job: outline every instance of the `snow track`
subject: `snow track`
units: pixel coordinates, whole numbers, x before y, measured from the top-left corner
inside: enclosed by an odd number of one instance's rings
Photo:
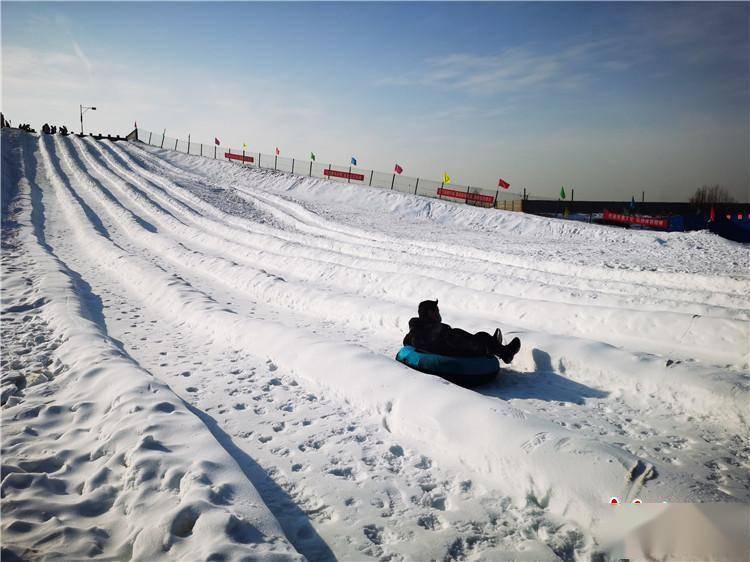
[[[31,312],[20,320],[26,326],[55,336],[52,348],[56,356],[54,371],[40,379],[48,384],[47,392],[28,392],[24,402],[12,396],[4,412],[3,468],[4,556],[84,558],[107,557],[149,559],[166,553],[179,558],[221,556],[238,559],[247,556],[300,559],[254,488],[240,473],[235,462],[168,387],[143,370],[108,337],[86,300],[92,300],[85,283],[56,256],[45,238],[45,213],[40,188],[35,183],[34,157],[24,150],[22,167],[32,166],[32,173],[22,173],[17,196],[19,231],[5,240],[4,253],[22,249],[29,262],[23,272],[28,282],[19,285],[10,275],[3,280],[13,287],[3,297],[28,301],[40,295],[33,306],[4,307],[4,322],[18,322],[8,312]],[[70,211],[75,212],[71,192],[64,197]],[[192,434],[192,440],[174,439],[183,431]],[[34,344],[46,343],[48,336],[35,335]],[[3,195],[11,178],[3,175]],[[43,147],[42,155],[50,166],[49,155]],[[29,386],[39,379],[23,378]],[[4,346],[14,343],[4,334]],[[55,176],[56,188],[66,189]]]
[[[233,558],[249,548],[261,556],[420,558],[409,544],[428,544],[432,557],[466,556],[499,547],[538,558],[590,553],[596,537],[575,529],[595,525],[610,495],[656,501],[750,500],[748,425],[750,284],[745,273],[749,250],[706,234],[666,235],[627,232],[453,205],[399,194],[255,170],[125,143],[3,133],[3,164],[19,174],[3,173],[3,196],[19,188],[17,215],[23,217],[19,248],[47,329],[62,343],[54,353],[67,374],[32,388],[59,388],[57,405],[85,384],[92,420],[140,419],[131,431],[101,426],[92,442],[113,442],[103,460],[148,449],[149,475],[204,472],[174,497],[156,477],[137,494],[153,494],[153,504],[126,509],[158,510],[164,523],[142,533],[134,527],[98,542],[98,555],[146,557],[160,548],[178,558],[197,540],[206,556],[215,550]],[[391,360],[418,301],[439,297],[446,322],[469,329],[519,334],[525,344],[511,371],[476,393],[407,369]],[[187,363],[198,349],[222,366],[228,353],[235,368],[205,365],[199,387],[159,359],[174,349]],[[4,513],[17,513],[21,500],[33,503],[48,483],[14,475],[7,486],[3,468]],[[22,436],[24,415],[50,395],[18,385],[2,414]],[[481,496],[503,506],[501,520],[536,521],[546,535],[498,538],[498,520]],[[136,478],[127,464],[117,474],[127,485],[99,492],[126,506]],[[339,445],[334,452],[304,421],[312,414],[327,419]],[[228,410],[220,383],[235,370],[228,384],[233,395],[252,394],[254,415],[246,414],[247,403]],[[644,248],[663,260],[668,271],[639,271]],[[4,454],[24,459],[24,439],[3,439]],[[86,300],[108,299],[97,322],[87,319]],[[588,254],[593,245],[600,256],[617,256],[618,268],[603,266]],[[114,380],[120,385],[115,401],[96,400]],[[113,310],[115,302],[137,303],[134,318]],[[78,419],[65,401],[63,426],[75,427]],[[336,539],[349,525],[359,525],[358,539]],[[26,549],[37,543],[4,526]],[[219,489],[232,490],[231,501],[215,501]],[[310,466],[294,457],[318,450]],[[706,259],[703,272],[682,260]],[[367,505],[363,494],[389,499]],[[483,517],[481,540],[470,540]],[[11,472],[27,475],[20,459]],[[48,532],[42,524],[32,532],[42,538]],[[331,488],[323,474],[341,483]],[[260,404],[280,401],[272,411]]]

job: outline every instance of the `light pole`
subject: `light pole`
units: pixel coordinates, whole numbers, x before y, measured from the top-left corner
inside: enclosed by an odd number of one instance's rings
[[[90,109],[92,110],[96,110],[96,107],[90,106],[84,106],[80,105],[80,115],[81,131],[81,135],[85,134],[84,133],[83,126],[83,115],[86,111]]]

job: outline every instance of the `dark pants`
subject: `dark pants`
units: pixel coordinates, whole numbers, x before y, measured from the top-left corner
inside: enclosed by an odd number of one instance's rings
[[[471,356],[492,355],[498,352],[498,343],[496,339],[486,332],[479,332],[472,334],[464,330],[456,328],[444,331],[441,338],[440,347],[439,351],[435,350],[434,353],[450,356]]]

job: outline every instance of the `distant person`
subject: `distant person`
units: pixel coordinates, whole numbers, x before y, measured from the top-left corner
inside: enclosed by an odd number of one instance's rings
[[[502,334],[499,328],[495,330],[494,337],[484,331],[472,334],[461,329],[452,327],[442,323],[437,300],[433,301],[428,300],[420,303],[418,307],[418,317],[409,320],[409,333],[404,337],[403,345],[411,346],[420,351],[448,356],[484,356],[495,355],[507,364],[511,362],[520,349],[521,343],[518,337],[513,338],[508,345],[502,345]]]
[[[67,127],[63,126],[60,126],[60,134],[66,136],[68,135],[68,131]]]
[[[42,127],[42,132],[45,134],[50,134],[51,131],[50,127],[46,122]]]
[[[57,132],[57,127],[53,125],[51,127],[51,134],[56,134]]]

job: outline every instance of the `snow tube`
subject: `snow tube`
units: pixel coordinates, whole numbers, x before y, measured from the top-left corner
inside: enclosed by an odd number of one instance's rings
[[[499,360],[494,356],[453,357],[422,352],[410,346],[403,346],[396,356],[396,360],[412,368],[425,373],[439,376],[461,386],[470,387],[487,383],[496,377],[500,368]]]

